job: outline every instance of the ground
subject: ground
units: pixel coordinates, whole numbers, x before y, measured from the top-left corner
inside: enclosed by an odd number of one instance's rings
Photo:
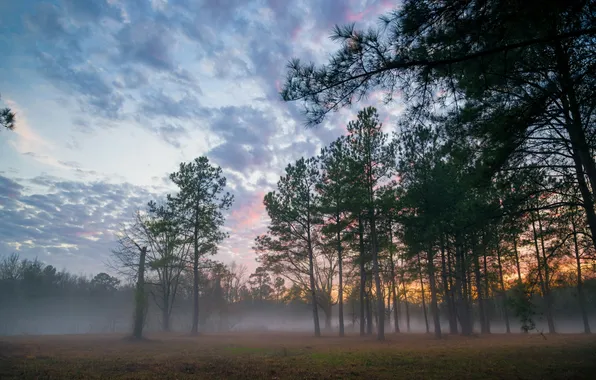
[[[559,335],[543,337],[537,334],[496,335],[479,337],[448,336],[441,340],[436,340],[430,335],[405,334],[401,335],[388,334],[386,342],[378,342],[372,337],[349,336],[344,338],[329,336],[314,338],[305,333],[236,333],[205,335],[193,337],[178,334],[149,336],[146,341],[132,341],[119,335],[77,335],[0,337],[0,379],[181,379],[190,378],[221,379],[342,379],[355,378],[380,379],[384,378],[431,379],[596,379],[596,337],[581,335]]]

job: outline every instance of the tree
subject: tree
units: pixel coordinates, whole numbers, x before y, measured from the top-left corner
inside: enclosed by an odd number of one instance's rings
[[[135,308],[134,315],[133,338],[140,339],[142,338],[142,333],[146,318],[147,312],[147,298],[145,290],[145,263],[147,250],[147,246],[139,247],[140,254],[139,256],[138,277],[135,290]]]
[[[162,312],[162,327],[164,331],[170,331],[170,318],[181,280],[181,275],[187,267],[189,250],[191,242],[182,229],[175,215],[170,203],[159,205],[152,201],[148,205],[147,212],[136,211],[133,222],[123,228],[119,233],[118,248],[112,251],[112,260],[108,265],[119,273],[131,279],[138,276],[141,247],[148,247],[146,254],[147,269],[146,274],[148,290],[158,307]]]
[[[185,234],[170,201],[159,206],[153,201],[148,204],[149,213],[143,224],[144,232],[148,239],[151,254],[148,262],[149,268],[157,274],[157,282],[152,282],[150,292],[156,304],[162,311],[162,327],[164,331],[170,331],[170,318],[183,272],[187,267],[191,241]]]
[[[106,273],[102,272],[93,277],[91,281],[91,286],[98,292],[106,294],[110,294],[114,293],[117,289],[118,285],[120,284],[120,280]]]
[[[218,245],[228,235],[220,230],[225,220],[223,212],[229,209],[233,201],[233,196],[225,191],[226,179],[222,174],[221,168],[210,164],[207,157],[203,156],[187,163],[181,163],[178,172],[171,173],[170,178],[174,184],[178,186],[178,193],[173,196],[168,194],[168,199],[181,223],[181,228],[185,231],[185,235],[191,239],[193,246],[193,315],[191,333],[198,334],[199,314],[199,259],[206,254],[215,254]]]
[[[375,107],[368,107],[358,113],[357,119],[348,123],[347,129],[349,133],[347,144],[351,152],[353,163],[356,167],[354,172],[359,174],[357,181],[359,185],[358,189],[362,191],[362,198],[366,217],[370,230],[370,239],[371,257],[373,268],[373,276],[376,288],[377,308],[377,313],[379,321],[377,336],[379,340],[384,340],[384,320],[385,310],[379,270],[377,223],[378,213],[378,203],[382,186],[388,185],[391,177],[395,170],[395,154],[394,145],[388,142],[388,135],[382,132],[382,127]]]
[[[458,127],[465,136],[476,138],[487,163],[484,170],[491,175],[519,156],[541,156],[540,161],[522,163],[548,167],[555,176],[559,168],[574,171],[594,243],[596,247],[596,212],[594,205],[596,182],[596,163],[593,156],[590,137],[594,118],[595,58],[593,1],[576,0],[564,2],[554,0],[514,2],[506,0],[437,2],[429,0],[407,0],[400,9],[381,18],[385,25],[367,32],[357,31],[354,26],[336,27],[333,38],[343,43],[328,64],[317,68],[311,64],[304,65],[298,60],[291,61],[282,94],[285,101],[304,100],[309,124],[319,124],[327,113],[349,105],[378,88],[385,92],[386,100],[390,101],[397,90],[401,90],[410,104],[410,109],[420,111],[440,105],[454,113],[460,122]],[[552,157],[561,158],[558,144],[571,152],[563,163],[553,162]]]
[[[345,138],[340,138],[331,143],[329,147],[323,148],[320,158],[322,166],[322,172],[321,181],[317,186],[320,196],[321,211],[326,216],[327,222],[322,231],[327,238],[336,248],[338,261],[339,277],[338,293],[339,313],[339,335],[344,336],[345,330],[344,326],[343,265],[343,244],[344,238],[343,233],[351,220],[347,217],[348,209],[350,182],[348,177],[350,161],[349,153],[347,150]]]
[[[331,38],[341,43],[341,47],[332,56],[328,64],[318,67],[311,63],[305,65],[298,59],[293,59],[288,65],[287,77],[281,92],[282,98],[287,101],[302,100],[306,102],[305,111],[310,125],[320,123],[327,113],[349,105],[363,98],[377,87],[385,91],[387,101],[391,101],[396,90],[415,87],[422,82],[432,84],[432,74],[451,75],[460,68],[484,69],[488,64],[500,61],[512,62],[520,57],[519,52],[567,41],[590,43],[590,37],[596,34],[590,9],[594,5],[589,1],[575,0],[563,3],[556,0],[542,1],[511,2],[506,0],[438,2],[430,0],[405,0],[399,8],[381,17],[382,26],[365,31],[356,30],[354,25],[336,26]],[[542,11],[536,13],[539,6]]]
[[[285,286],[285,279],[282,277],[276,277],[273,284],[273,287],[276,300],[279,302],[284,299],[283,298],[287,290]]]
[[[288,165],[285,170],[285,175],[280,178],[277,185],[277,191],[269,192],[264,199],[264,204],[270,219],[267,234],[256,238],[255,250],[261,253],[260,260],[265,267],[272,268],[281,264],[291,271],[279,270],[274,273],[288,276],[294,283],[301,283],[303,273],[308,275],[308,287],[312,305],[314,329],[315,336],[321,336],[320,330],[317,303],[317,290],[315,278],[315,266],[316,226],[320,224],[319,207],[319,201],[315,188],[319,180],[319,170],[317,160],[300,158],[294,165]]]
[[[134,294],[135,304],[133,323],[133,331],[132,336],[136,339],[141,339],[143,329],[146,319],[148,305],[145,284],[145,268],[147,253],[147,247],[151,238],[146,234],[146,230],[143,218],[141,212],[137,210],[133,224],[122,228],[118,235],[117,247],[112,250],[112,260],[108,265],[122,274],[132,278],[136,277],[136,285]]]
[[[248,282],[253,292],[254,298],[261,302],[268,299],[271,294],[273,289],[271,285],[271,278],[267,270],[263,267],[257,267],[254,273],[249,276],[249,280]]]

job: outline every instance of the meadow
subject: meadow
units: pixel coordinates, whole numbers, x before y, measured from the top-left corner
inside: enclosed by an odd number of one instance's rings
[[[142,341],[134,341],[121,335],[81,335],[25,336],[0,338],[0,379],[7,379],[226,379],[347,379],[351,378],[390,379],[593,379],[596,374],[596,338],[588,335],[554,335],[524,334],[463,337],[459,336],[448,336],[441,340],[434,340],[431,335],[415,334],[388,335],[386,342],[378,342],[372,337],[363,338],[353,335],[342,338],[334,336],[312,337],[304,333],[282,333],[262,332],[200,335],[196,337],[179,334],[155,334]]]

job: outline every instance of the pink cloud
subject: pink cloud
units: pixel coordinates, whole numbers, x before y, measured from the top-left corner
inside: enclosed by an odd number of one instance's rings
[[[350,8],[347,9],[346,16],[346,20],[350,22],[360,22],[365,19],[370,19],[372,16],[381,14],[389,11],[395,8],[395,3],[391,1],[387,0],[382,0],[379,2],[377,2],[365,8],[359,12],[352,12]]]
[[[235,230],[247,230],[252,229],[260,225],[265,215],[265,208],[262,201],[265,194],[265,192],[257,192],[252,199],[251,202],[231,212],[231,218],[233,221],[231,228]]]

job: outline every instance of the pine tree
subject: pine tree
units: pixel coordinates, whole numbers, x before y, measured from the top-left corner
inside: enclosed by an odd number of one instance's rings
[[[191,239],[193,246],[192,264],[193,270],[193,313],[191,334],[198,334],[199,316],[199,261],[202,256],[216,253],[217,245],[226,238],[227,234],[220,230],[225,220],[223,212],[229,209],[233,201],[233,196],[225,191],[226,179],[223,175],[220,167],[211,165],[206,157],[202,156],[188,163],[181,163],[178,172],[171,173],[170,178],[178,187],[178,193],[173,196],[167,196],[174,208],[186,235]]]

